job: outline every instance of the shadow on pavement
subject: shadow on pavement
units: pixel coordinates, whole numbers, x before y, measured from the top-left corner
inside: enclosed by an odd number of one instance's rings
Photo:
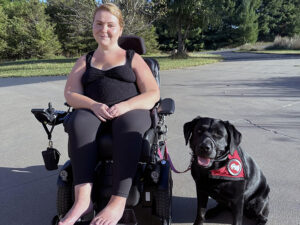
[[[173,202],[172,222],[177,223],[191,223],[193,224],[196,217],[197,199],[195,198],[185,197],[173,196],[172,200]],[[224,211],[219,215],[215,218],[205,221],[206,224],[214,223],[221,224],[231,224],[232,222],[232,216],[230,212],[228,211]],[[247,218],[245,217],[244,216],[243,223],[245,225],[254,225],[255,223]],[[217,204],[216,203],[213,199],[209,199],[207,208],[211,208],[215,206]]]
[[[0,168],[0,174],[1,182],[0,195],[1,201],[0,224],[13,224],[32,225],[49,224],[56,212],[55,199],[56,201],[56,182],[58,170],[52,172],[46,171],[43,165],[24,168]],[[196,198],[173,196],[173,216],[172,221],[175,223],[193,223],[196,215]],[[230,224],[232,219],[230,212],[223,212],[220,215],[213,219],[206,221],[208,223]],[[212,207],[216,203],[211,199],[210,199],[207,207]],[[160,224],[158,220],[152,217],[151,224]],[[246,217],[243,224],[248,225],[253,225]]]
[[[300,76],[294,76],[290,77],[273,77],[268,79],[262,80],[258,80],[254,82],[253,81],[248,83],[242,82],[241,85],[255,87],[257,87],[264,88],[262,87],[271,88],[271,91],[275,91],[279,94],[278,95],[286,97],[287,94],[290,97],[299,97],[300,95]]]
[[[38,166],[33,166],[25,168],[10,168],[0,167],[0,220],[0,224],[19,225],[34,225],[49,224],[56,212],[55,202],[56,200],[56,186],[57,172],[48,172],[42,164]]]
[[[285,97],[298,98],[300,95],[300,76],[293,76],[289,77],[274,77],[266,79],[246,80],[239,80],[231,81],[223,80],[215,82],[196,82],[189,84],[174,84],[179,87],[204,88],[212,88],[217,91],[215,93],[201,94],[201,96],[208,96],[231,97],[251,97],[249,98],[257,97],[280,98]]]

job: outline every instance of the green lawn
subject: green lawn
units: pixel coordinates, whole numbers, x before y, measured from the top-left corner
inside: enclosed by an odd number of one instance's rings
[[[260,51],[254,51],[258,53],[262,53],[277,54],[300,54],[300,50],[264,50]]]
[[[300,50],[254,50],[240,49],[242,50],[238,50],[238,52],[244,52],[259,53],[274,54],[300,54]]]
[[[0,77],[20,77],[41,76],[51,76],[64,75],[68,74],[71,70],[76,60],[77,59],[51,59],[47,60],[26,60],[10,62],[1,63],[0,66]]]
[[[42,76],[50,76],[67,75],[71,70],[77,58],[70,59],[62,58],[54,58],[56,59],[40,60],[24,60],[9,62],[5,62],[0,64],[0,78],[7,77],[19,77]],[[196,55],[192,54],[188,59],[172,59],[166,55],[151,55],[145,57],[152,57],[156,59],[159,63],[161,71],[162,70],[176,69],[180,68],[196,66],[212,63],[215,63],[223,59],[219,55],[201,54]]]

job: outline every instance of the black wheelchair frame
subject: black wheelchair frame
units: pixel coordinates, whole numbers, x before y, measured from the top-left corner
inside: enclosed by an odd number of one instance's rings
[[[165,116],[173,114],[175,109],[175,103],[170,97],[159,101],[151,111],[152,124],[148,131],[144,134],[142,155],[138,167],[127,201],[125,210],[122,218],[118,224],[138,224],[134,211],[135,207],[139,206],[151,209],[153,215],[157,216],[160,220],[160,224],[165,225],[170,225],[172,216],[172,188],[173,184],[170,164],[168,155],[166,148],[166,141],[167,127],[165,123]],[[111,149],[107,143],[108,138],[102,138],[100,146],[102,153],[102,157],[95,169],[97,176],[96,181],[93,186],[92,195],[92,200],[94,204],[94,212],[89,215],[81,217],[76,224],[88,224],[95,214],[105,207],[111,195],[112,183],[112,162]],[[51,134],[55,126],[61,124],[69,117],[72,112],[71,106],[67,111],[59,111],[54,109],[50,102],[47,109],[32,109],[31,111],[39,122],[41,122],[48,136],[49,144],[47,151],[42,152],[44,159],[46,168],[49,170],[57,169],[59,154],[57,150],[52,147]],[[59,219],[63,217],[69,210],[73,204],[74,200],[74,192],[71,163],[69,159],[60,169],[57,184],[58,188],[57,195],[57,214],[52,221],[53,225],[58,224]],[[135,36],[124,36],[119,39],[119,45],[125,49],[132,49],[141,54],[145,54],[145,49],[143,39]],[[155,59],[145,58],[157,82],[160,86],[159,71],[159,66]]]

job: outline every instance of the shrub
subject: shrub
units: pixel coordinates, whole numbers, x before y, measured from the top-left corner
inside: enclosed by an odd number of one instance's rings
[[[276,37],[272,45],[267,48],[268,49],[281,49],[300,50],[300,35],[296,35],[293,37],[286,37],[276,36]]]

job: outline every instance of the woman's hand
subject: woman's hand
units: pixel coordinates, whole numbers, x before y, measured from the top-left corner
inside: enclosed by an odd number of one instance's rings
[[[109,108],[107,105],[100,103],[94,103],[93,105],[92,103],[91,109],[93,112],[101,121],[106,122],[106,119],[111,120],[109,119],[113,119],[113,116],[108,112]]]
[[[112,106],[108,109],[108,112],[111,116],[116,117],[120,116],[120,115],[124,114],[129,111],[130,111],[130,109],[129,104],[125,101],[123,102],[121,102]]]

